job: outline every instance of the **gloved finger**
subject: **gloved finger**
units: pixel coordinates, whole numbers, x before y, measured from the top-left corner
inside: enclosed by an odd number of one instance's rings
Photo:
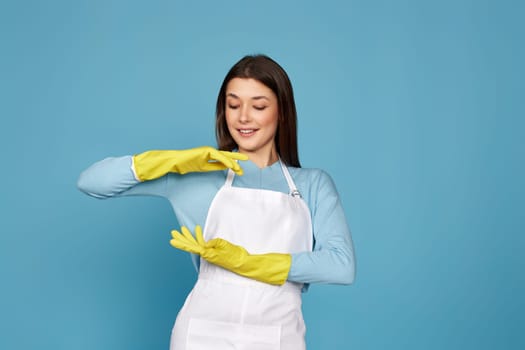
[[[195,244],[190,244],[174,239],[170,240],[171,245],[176,248],[182,250],[192,253],[199,254],[203,251],[202,247],[199,246]]]
[[[203,236],[202,230],[200,225],[198,225],[195,227],[195,231],[196,239],[199,245],[203,247],[207,244],[206,243]]]
[[[247,156],[239,153],[234,152],[220,151],[216,153],[211,154],[212,159],[223,164],[228,168],[232,169],[239,176],[243,175],[243,170],[242,168],[235,159],[239,158],[239,160],[247,160],[248,158]],[[236,155],[232,158],[231,155]]]
[[[181,228],[182,234],[188,241],[194,243],[194,244],[198,244],[197,242],[187,227],[183,226]]]
[[[175,247],[183,250],[198,253],[203,249],[196,241],[193,237],[189,238],[183,234],[182,234],[176,230],[171,231],[172,236],[172,240],[170,240],[170,244]],[[187,235],[192,236],[186,228]]]
[[[198,245],[195,241],[194,239],[190,240],[177,230],[171,230],[172,240],[179,242],[182,244],[191,245]]]
[[[222,163],[217,161],[211,160],[213,161],[208,161],[206,165],[205,166],[205,170],[208,171],[217,171],[227,169],[228,167]]]
[[[248,155],[237,152],[219,151],[222,153],[221,154],[225,155],[229,158],[235,160],[244,160],[242,161],[249,160]],[[243,175],[243,170],[239,163],[235,161],[234,162],[234,167],[231,169],[238,175]]]
[[[210,153],[210,158],[225,165],[226,167],[231,168],[234,172],[239,173],[237,172],[242,171],[240,166],[236,161],[225,155],[224,155],[222,151],[219,151],[215,150],[211,152]]]
[[[248,155],[241,153],[237,152],[219,151],[219,152],[228,157],[232,159],[241,160],[248,160]]]
[[[216,260],[218,256],[221,252],[221,248],[217,249],[218,245],[222,244],[223,239],[218,238],[214,238],[205,243],[205,244],[201,257],[210,262],[215,263]]]
[[[175,239],[179,240],[186,241],[186,239],[182,233],[176,230],[172,230],[171,233],[172,238]]]
[[[224,155],[221,152],[217,151],[212,153],[210,156],[211,160],[217,162],[221,163],[225,166],[232,169],[236,166],[238,166],[236,162],[236,161],[233,160]]]
[[[232,246],[232,243],[229,242],[221,238],[215,238],[209,241],[205,244],[205,248],[210,249],[222,249],[228,246]]]
[[[210,249],[215,248],[215,247],[220,239],[219,238],[216,238],[212,239],[207,242],[206,241],[205,248]]]
[[[242,176],[243,174],[243,170],[239,165],[238,168],[232,168],[232,169],[237,175]]]

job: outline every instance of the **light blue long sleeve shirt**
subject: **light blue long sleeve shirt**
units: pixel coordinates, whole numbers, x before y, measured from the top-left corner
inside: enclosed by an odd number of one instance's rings
[[[307,204],[311,214],[314,240],[313,251],[292,254],[292,262],[287,281],[309,284],[314,283],[349,284],[353,282],[355,274],[355,255],[349,227],[335,186],[329,175],[322,170],[288,167],[291,175],[303,199]],[[154,180],[141,182],[135,178],[132,162],[132,156],[105,158],[92,165],[80,174],[77,185],[80,190],[91,196],[102,199],[111,197],[140,195],[165,197],[171,204],[180,225],[191,228],[205,223],[209,207],[218,190],[223,186],[226,178],[226,171],[181,174],[171,173]],[[252,161],[239,161],[244,172],[244,176],[235,176],[233,186],[278,191],[289,194],[289,188],[279,163],[260,169]],[[195,256],[191,256],[197,269],[200,260]]]

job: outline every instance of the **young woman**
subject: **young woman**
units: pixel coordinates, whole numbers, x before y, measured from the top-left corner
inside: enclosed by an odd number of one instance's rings
[[[171,202],[183,232],[173,231],[171,245],[191,253],[200,276],[178,315],[173,329],[170,348],[178,350],[275,349],[305,350],[305,329],[301,308],[301,293],[312,283],[351,284],[354,278],[355,264],[352,240],[343,209],[331,178],[322,170],[301,168],[297,152],[296,113],[292,87],[286,72],[273,60],[263,55],[245,56],[231,68],[224,80],[217,99],[216,122],[217,149],[207,146],[186,150],[149,151],[137,155],[106,159],[94,164],[82,173],[78,181],[79,190],[98,198],[131,195],[150,195],[163,196]],[[187,227],[195,229],[193,235]]]

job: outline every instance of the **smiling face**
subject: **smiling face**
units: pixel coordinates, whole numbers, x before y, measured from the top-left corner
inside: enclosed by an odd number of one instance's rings
[[[275,143],[275,139],[278,123],[278,104],[277,97],[270,88],[255,79],[247,78],[234,78],[227,83],[226,94],[225,116],[228,129],[233,139],[237,144],[239,152],[246,154],[260,167],[270,165],[278,159]]]

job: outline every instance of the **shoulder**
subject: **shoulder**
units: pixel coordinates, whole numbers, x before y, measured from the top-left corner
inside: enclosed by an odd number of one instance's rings
[[[316,168],[296,168],[290,167],[289,169],[290,173],[296,184],[297,188],[303,197],[304,200],[309,203],[311,209],[318,206],[319,201],[326,201],[329,197],[337,200],[339,196],[335,185],[330,175],[324,170]]]
[[[321,169],[317,168],[302,168],[288,167],[291,175],[297,183],[297,186],[312,187],[322,186],[329,185],[333,185],[333,181],[330,175],[325,171]]]

